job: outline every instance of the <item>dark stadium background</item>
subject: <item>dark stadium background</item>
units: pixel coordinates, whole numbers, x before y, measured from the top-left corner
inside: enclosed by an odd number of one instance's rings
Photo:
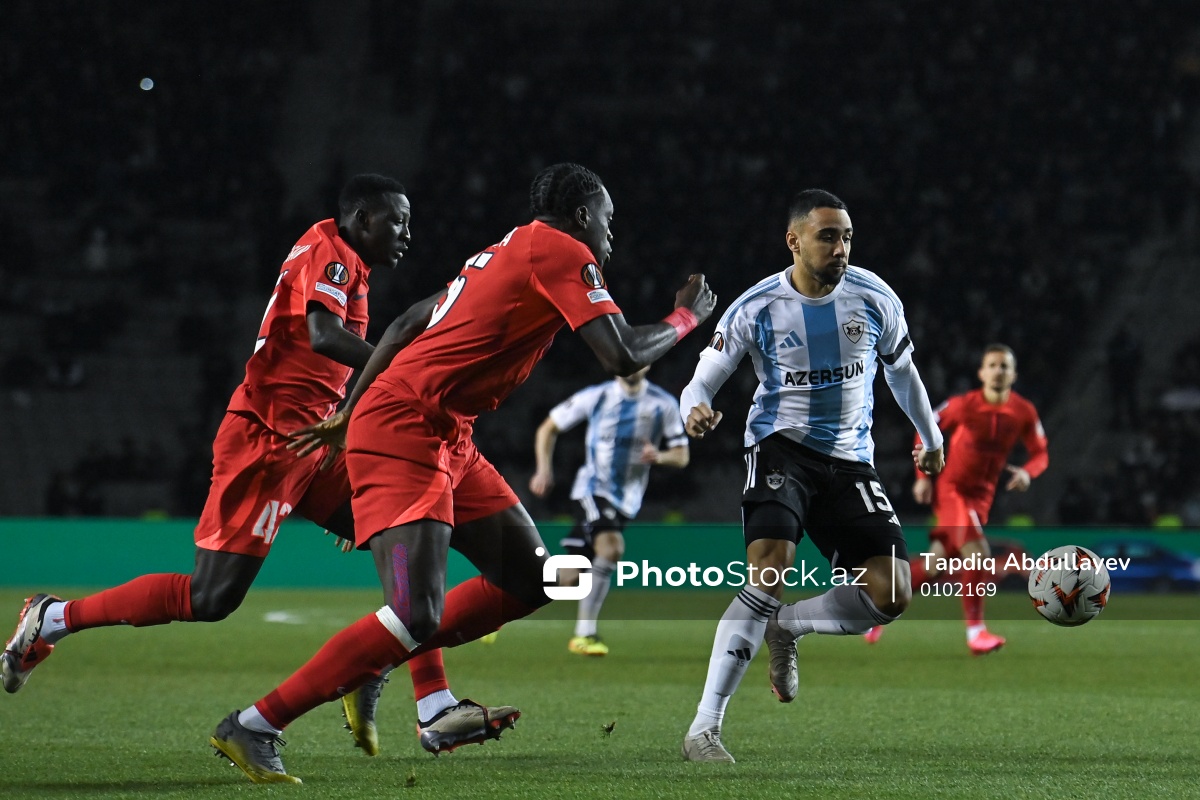
[[[989,341],[1006,341],[1019,354],[1019,390],[1038,405],[1051,440],[1051,467],[1026,496],[1000,498],[994,520],[1023,516],[1041,523],[1200,526],[1200,347],[1197,180],[1200,176],[1200,25],[1191,3],[879,2],[509,2],[477,0],[163,4],[73,1],[11,4],[0,37],[0,397],[0,515],[196,516],[207,488],[211,438],[247,355],[282,257],[308,225],[331,214],[335,190],[353,172],[377,170],[402,179],[414,204],[414,248],[397,273],[372,275],[372,340],[394,315],[453,276],[464,259],[528,219],[526,188],[539,166],[576,159],[601,174],[616,201],[615,255],[607,274],[615,296],[634,323],[661,319],[687,274],[703,270],[725,306],[756,280],[787,265],[783,210],[795,190],[818,185],[846,199],[857,231],[852,262],[881,274],[904,300],[921,370],[934,402],[973,386],[978,354]],[[532,380],[478,427],[478,442],[541,519],[568,512],[567,489],[582,452],[578,437],[563,436],[557,458],[559,488],[547,503],[528,496],[533,430],[554,402],[604,375],[579,339],[565,331]],[[742,422],[754,380],[747,364],[717,400],[728,416],[720,433],[695,446],[691,468],[654,475],[643,519],[737,520]],[[891,496],[908,520],[925,518],[908,497],[910,428],[881,382],[877,388],[876,454]],[[689,378],[711,321],[653,369],[651,378],[676,394]]]

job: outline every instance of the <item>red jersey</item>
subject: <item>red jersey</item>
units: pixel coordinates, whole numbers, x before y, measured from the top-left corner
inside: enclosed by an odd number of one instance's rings
[[[514,229],[503,240],[470,258],[437,306],[426,330],[399,353],[376,381],[381,387],[412,399],[425,416],[469,424],[481,411],[495,409],[512,390],[525,381],[565,322],[574,330],[600,316],[621,313],[609,294],[594,255],[586,245],[553,227],[537,221]]]
[[[1023,467],[1034,479],[1048,467],[1047,439],[1033,404],[1013,391],[1003,404],[991,404],[986,399],[981,388],[951,398],[936,410],[939,426],[948,440],[946,466],[938,478],[938,484],[951,487],[960,495],[991,500],[1006,464],[1008,455],[1019,438],[1030,457]]]
[[[300,238],[281,267],[275,290],[268,302],[253,355],[247,360],[245,378],[230,400],[227,410],[251,414],[269,429],[285,434],[328,417],[342,399],[353,369],[312,351],[307,322],[307,307],[315,302],[342,319],[345,328],[361,338],[365,335],[368,320],[367,301],[369,269],[339,233],[334,219],[318,222]]]

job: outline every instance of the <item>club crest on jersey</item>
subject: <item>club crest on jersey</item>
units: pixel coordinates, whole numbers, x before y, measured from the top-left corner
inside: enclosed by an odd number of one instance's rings
[[[782,471],[777,468],[773,468],[766,476],[766,482],[768,487],[773,490],[777,490],[782,487],[785,481],[785,477]]]
[[[723,352],[725,345],[725,341],[722,333],[718,331],[714,334],[709,343],[708,347],[718,352]]]
[[[581,269],[581,277],[584,283],[593,289],[601,289],[605,288],[605,281],[602,273],[597,265],[593,263],[588,263]]]
[[[334,285],[344,285],[348,283],[349,279],[349,272],[346,266],[338,262],[331,262],[325,268],[325,275]]]
[[[864,331],[864,323],[857,319],[852,319],[842,324],[842,329],[849,340],[853,343],[858,343],[862,336]]]

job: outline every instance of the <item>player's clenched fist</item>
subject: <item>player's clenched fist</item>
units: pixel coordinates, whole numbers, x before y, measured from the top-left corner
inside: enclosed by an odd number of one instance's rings
[[[722,412],[714,411],[707,403],[701,403],[691,409],[685,422],[685,431],[691,438],[703,438],[706,432],[714,429],[719,423],[723,416]]]
[[[703,274],[692,274],[683,288],[676,293],[675,308],[687,308],[697,317],[697,324],[704,322],[712,313],[715,308],[717,300],[716,296],[707,285]]]

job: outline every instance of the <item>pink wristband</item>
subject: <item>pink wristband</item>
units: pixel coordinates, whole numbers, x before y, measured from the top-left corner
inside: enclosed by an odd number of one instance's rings
[[[677,308],[663,320],[674,328],[677,334],[677,341],[681,340],[689,333],[696,328],[698,324],[698,320],[695,314],[689,309],[685,307]]]

